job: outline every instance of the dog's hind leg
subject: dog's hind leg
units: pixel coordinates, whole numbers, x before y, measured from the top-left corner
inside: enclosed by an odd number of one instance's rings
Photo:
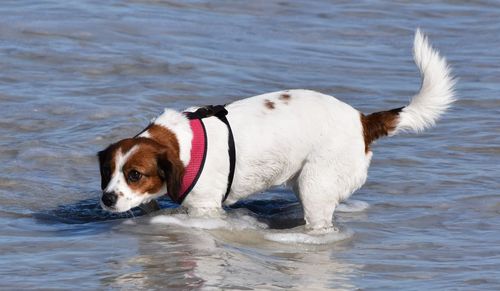
[[[346,184],[346,177],[339,176],[326,161],[322,161],[314,163],[308,162],[302,169],[296,181],[294,189],[301,202],[303,208],[306,225],[306,229],[311,230],[320,230],[333,228],[332,220],[335,209],[339,203],[351,195],[352,191]]]

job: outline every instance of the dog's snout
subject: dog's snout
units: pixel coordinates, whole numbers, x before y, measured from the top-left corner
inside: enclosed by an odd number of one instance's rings
[[[104,192],[101,199],[104,205],[108,207],[109,207],[113,206],[116,202],[117,198],[117,196],[115,193],[111,192]]]

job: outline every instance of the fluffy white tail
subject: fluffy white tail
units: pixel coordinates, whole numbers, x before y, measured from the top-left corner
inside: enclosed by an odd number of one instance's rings
[[[422,82],[420,90],[412,99],[409,105],[403,108],[399,114],[399,118],[394,131],[388,133],[392,135],[402,131],[407,131],[420,132],[427,128],[432,127],[443,113],[447,110],[451,103],[455,101],[454,90],[455,81],[451,75],[450,69],[446,62],[445,58],[440,56],[438,52],[431,47],[426,36],[417,28],[414,40],[414,60],[421,74]]]
[[[426,37],[422,34],[420,30],[417,30],[415,35],[414,44],[414,60],[421,74],[422,82],[420,90],[412,99],[408,106],[385,111],[377,112],[367,115],[361,114],[361,118],[366,152],[370,151],[370,144],[378,138],[389,135],[391,136],[401,132],[409,131],[414,132],[419,132],[434,125],[437,120],[446,110],[454,100],[454,89],[455,81],[450,74],[450,70],[444,58],[440,56],[438,52],[431,47]]]

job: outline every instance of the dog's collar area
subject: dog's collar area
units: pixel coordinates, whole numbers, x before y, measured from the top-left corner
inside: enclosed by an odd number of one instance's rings
[[[232,131],[229,122],[226,117],[228,112],[223,105],[219,105],[215,106],[208,106],[202,107],[194,112],[183,112],[189,120],[193,136],[191,144],[191,159],[186,167],[179,193],[167,193],[170,198],[176,203],[181,204],[194,187],[196,184],[203,170],[206,158],[208,141],[207,136],[206,129],[202,120],[206,118],[214,116],[220,119],[228,128],[228,151],[230,166],[228,177],[227,189],[222,201],[223,203],[227,198],[231,188],[235,170],[236,155],[234,139]]]

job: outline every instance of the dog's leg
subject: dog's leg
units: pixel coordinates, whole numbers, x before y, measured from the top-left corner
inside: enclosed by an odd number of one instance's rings
[[[342,198],[346,196],[346,190],[343,186],[342,179],[333,175],[331,167],[326,163],[320,162],[318,163],[309,163],[304,166],[296,182],[294,189],[301,202],[303,208],[306,225],[306,229],[311,230],[322,230],[334,228],[332,221],[334,210]]]
[[[207,192],[195,191],[191,192],[186,198],[183,203],[182,206],[187,212],[190,217],[204,217],[219,218],[225,216],[225,212],[222,206],[220,198],[221,196],[206,194],[209,191],[207,187]]]

